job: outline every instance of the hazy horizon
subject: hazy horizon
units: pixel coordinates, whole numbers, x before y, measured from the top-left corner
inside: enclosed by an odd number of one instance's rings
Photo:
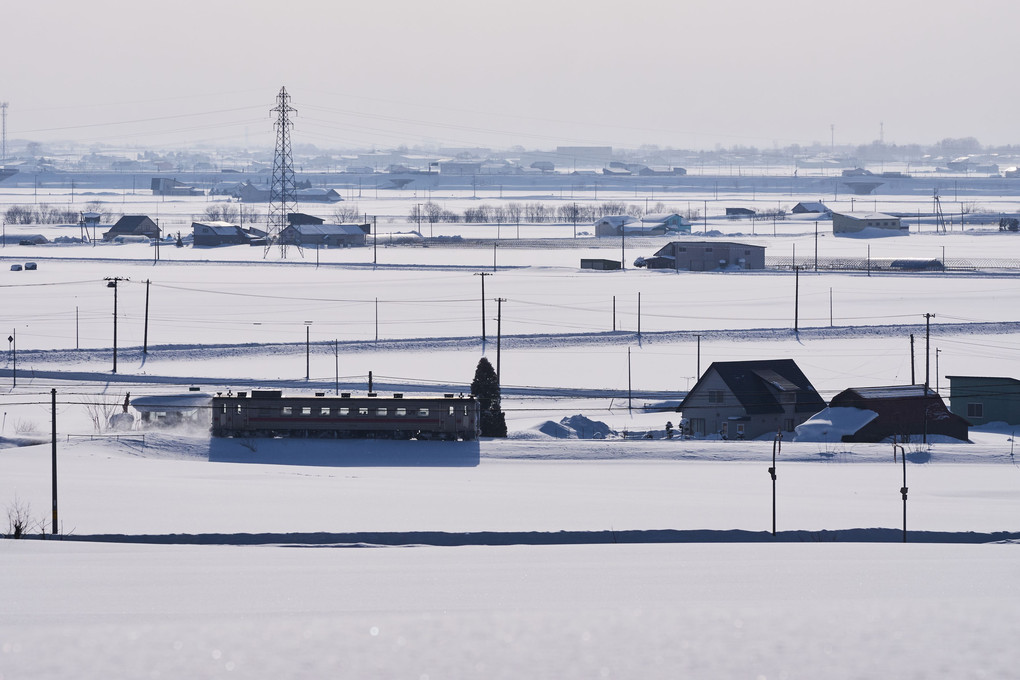
[[[420,3],[402,0],[373,5],[320,5],[303,0],[278,6],[264,1],[208,3],[184,0],[157,10],[121,0],[98,0],[85,5],[60,0],[6,8],[12,32],[5,40],[7,75],[0,89],[0,102],[8,101],[7,140],[180,147],[207,144],[259,147],[273,146],[272,109],[279,87],[286,86],[296,111],[293,141],[329,148],[464,146],[550,148],[560,145],[656,146],[691,149],[737,146],[782,147],[794,144],[930,144],[946,137],[975,137],[984,145],[1015,144],[1013,114],[1019,96],[1011,87],[1012,66],[1006,36],[1020,9],[1001,0],[978,1],[962,13],[944,1],[910,6],[865,0],[838,7],[802,1],[668,3],[645,0],[629,3],[520,1],[511,6],[482,5],[459,0]]]

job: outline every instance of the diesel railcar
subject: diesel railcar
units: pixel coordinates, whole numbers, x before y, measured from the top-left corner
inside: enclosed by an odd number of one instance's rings
[[[323,395],[286,397],[278,390],[257,390],[228,396],[218,395],[212,398],[212,435],[218,437],[273,437],[356,438],[474,440],[479,436],[479,404],[473,396],[456,397],[450,393],[440,397],[394,395],[389,398],[370,393],[364,396],[353,396],[348,392],[335,397]]]

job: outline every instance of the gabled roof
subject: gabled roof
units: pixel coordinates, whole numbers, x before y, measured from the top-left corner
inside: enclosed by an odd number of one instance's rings
[[[821,202],[813,202],[809,201],[807,202],[799,202],[792,210],[796,212],[821,213],[828,212],[830,209]]]
[[[140,226],[147,220],[151,223],[151,219],[146,215],[123,215],[114,225],[112,230],[116,231],[133,230]]]
[[[825,407],[825,403],[792,359],[714,362],[690,391],[678,408],[681,412],[689,398],[698,391],[706,377],[714,372],[720,377],[748,414],[778,413],[783,411],[783,407],[772,391],[796,394],[795,411],[817,412]]]

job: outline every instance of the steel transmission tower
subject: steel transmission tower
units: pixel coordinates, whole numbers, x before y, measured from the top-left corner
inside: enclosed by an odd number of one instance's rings
[[[293,162],[290,138],[290,128],[293,124],[290,119],[290,114],[296,114],[297,110],[290,106],[290,98],[284,86],[280,88],[276,105],[270,112],[278,114],[274,126],[276,130],[276,142],[268,221],[266,254],[272,244],[279,241],[280,234],[288,225],[288,214],[296,211],[296,185],[292,162]],[[286,246],[280,243],[281,256],[286,258]]]

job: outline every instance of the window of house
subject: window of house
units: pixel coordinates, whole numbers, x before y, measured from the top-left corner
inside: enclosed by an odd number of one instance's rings
[[[983,403],[967,403],[967,416],[971,418],[983,418]]]
[[[687,252],[687,248],[684,246],[680,247],[678,247],[677,251],[681,253],[685,253]]]
[[[709,390],[708,395],[708,402],[712,404],[719,404],[723,403],[724,399],[724,394],[723,390]]]
[[[784,419],[784,423],[783,427],[784,431],[793,431],[795,426],[793,418]]]

